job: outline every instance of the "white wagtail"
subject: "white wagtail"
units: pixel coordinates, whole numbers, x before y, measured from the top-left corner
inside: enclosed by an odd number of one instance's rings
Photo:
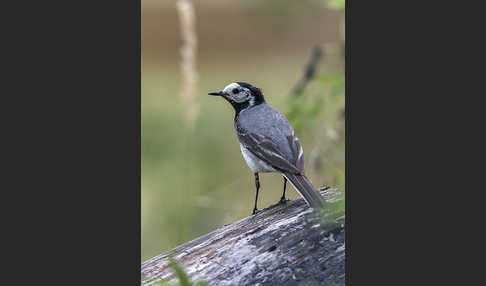
[[[284,185],[283,192],[280,202],[285,203],[285,192],[287,179],[311,207],[323,207],[323,201],[317,190],[304,174],[304,157],[302,147],[291,126],[283,114],[269,106],[265,101],[263,94],[260,89],[244,82],[236,82],[228,85],[222,90],[208,93],[210,95],[221,96],[229,102],[235,110],[234,126],[243,156],[255,176],[256,194],[253,215],[258,211],[257,206],[258,194],[260,186],[258,172],[280,172],[284,178]]]

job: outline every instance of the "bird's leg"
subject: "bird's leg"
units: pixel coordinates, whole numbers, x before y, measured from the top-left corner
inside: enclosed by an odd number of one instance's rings
[[[256,214],[258,210],[257,208],[257,204],[259,189],[260,188],[259,177],[258,173],[254,173],[255,179],[256,190],[256,194],[254,208],[252,214]]]
[[[286,186],[287,180],[283,175],[284,180],[283,193],[281,198],[280,199],[279,203],[286,203],[287,201],[285,197]]]

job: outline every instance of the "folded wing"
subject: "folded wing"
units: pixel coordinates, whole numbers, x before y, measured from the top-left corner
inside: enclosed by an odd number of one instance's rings
[[[287,141],[293,155],[292,158],[284,153],[274,141],[272,138],[261,134],[250,132],[242,128],[238,128],[238,132],[237,132],[239,140],[245,147],[257,157],[269,164],[273,167],[283,172],[287,172],[295,174],[304,174],[304,160],[303,151],[299,141],[293,132],[290,136],[287,136]]]

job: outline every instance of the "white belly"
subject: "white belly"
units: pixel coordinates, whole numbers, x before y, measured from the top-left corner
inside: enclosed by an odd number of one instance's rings
[[[261,160],[249,151],[241,144],[240,143],[240,148],[243,156],[247,164],[252,171],[253,173],[266,172],[278,172],[275,169],[265,162]]]

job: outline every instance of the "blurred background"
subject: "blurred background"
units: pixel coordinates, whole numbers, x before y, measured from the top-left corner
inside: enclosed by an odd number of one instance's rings
[[[143,261],[227,224],[249,216],[253,206],[255,191],[253,174],[244,162],[233,127],[234,110],[223,98],[209,97],[207,92],[221,89],[231,82],[244,81],[262,89],[267,103],[284,113],[294,127],[304,149],[306,173],[316,187],[330,186],[345,190],[344,179],[345,160],[344,147],[344,0],[264,0],[216,0],[194,1],[197,39],[197,52],[195,59],[197,78],[195,96],[192,101],[185,101],[181,94],[183,79],[181,71],[181,52],[182,40],[180,20],[175,0],[142,0],[142,178],[142,239],[141,252]],[[281,196],[283,180],[279,174],[260,174],[261,185],[258,208],[263,208],[277,202]],[[302,77],[312,50],[317,45],[322,48],[323,55],[318,64],[315,76],[301,93],[292,95],[292,89]],[[286,197],[295,198],[299,195],[288,184]],[[187,121],[187,111],[196,110],[192,123]],[[344,201],[335,207],[344,209]]]

